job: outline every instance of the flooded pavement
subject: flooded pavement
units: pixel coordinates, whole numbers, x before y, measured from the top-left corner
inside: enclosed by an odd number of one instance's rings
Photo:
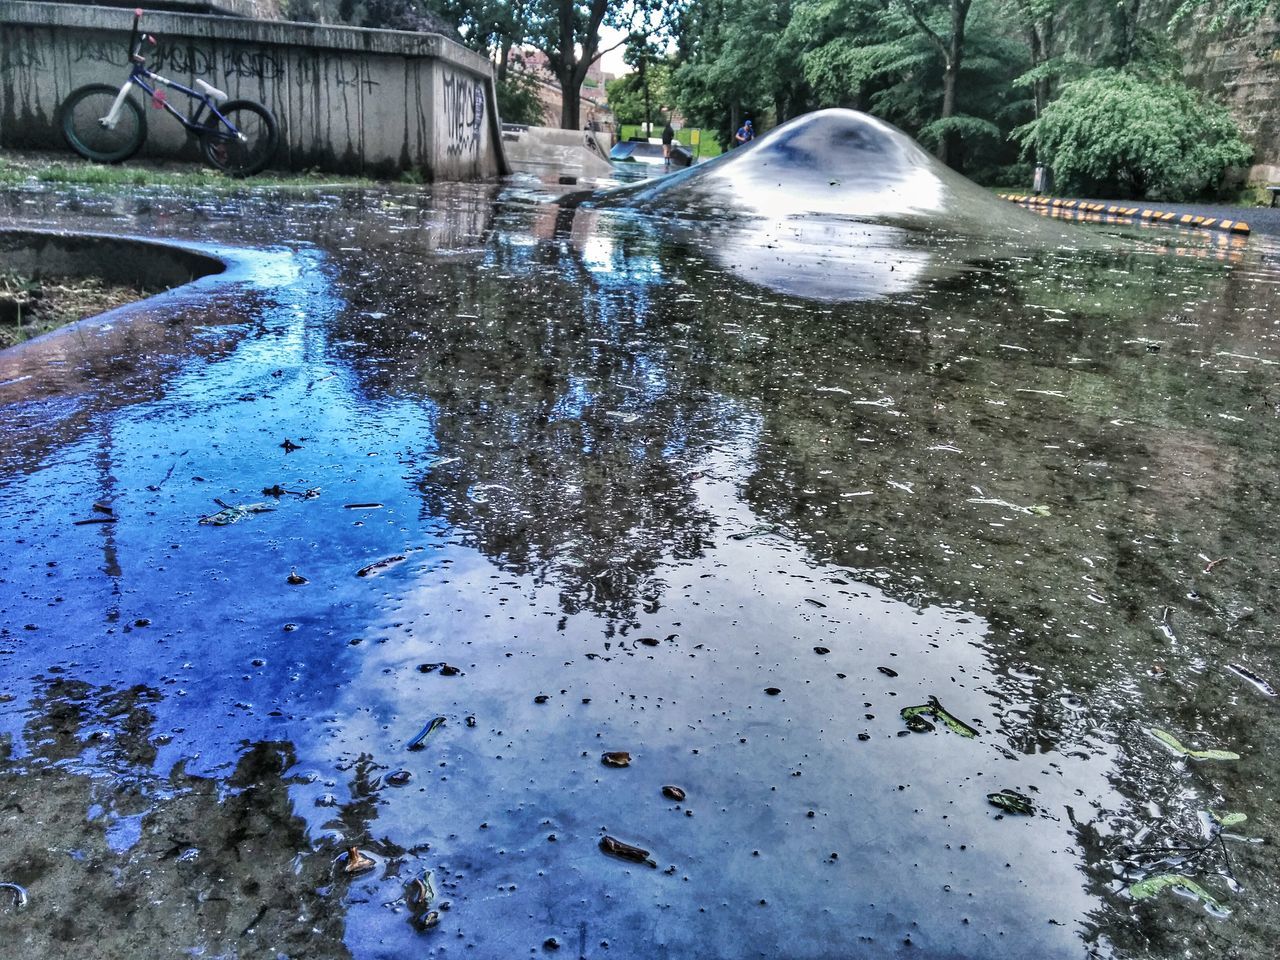
[[[1015,250],[913,234],[900,280],[891,242],[877,247],[883,285],[838,281],[865,266],[863,249],[844,241],[812,260],[816,223],[767,270],[750,270],[778,240],[729,223],[553,205],[537,184],[196,196],[165,190],[0,193],[0,223],[165,237],[234,249],[242,269],[46,342],[0,382],[0,884],[5,956],[504,957],[545,952],[588,957],[1256,957],[1277,935],[1275,630],[1273,480],[1280,462],[1276,247],[1162,231],[1073,233]],[[797,262],[826,278],[817,297],[789,279]]]

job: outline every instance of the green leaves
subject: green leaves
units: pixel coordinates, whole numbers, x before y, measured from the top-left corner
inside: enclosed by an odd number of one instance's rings
[[[900,711],[900,715],[911,727],[913,720],[926,716],[930,716],[953,732],[965,738],[974,738],[978,736],[978,731],[952,714],[943,707],[937,697],[931,696],[926,704],[906,707]]]
[[[1178,739],[1168,732],[1159,728],[1148,728],[1148,733],[1175,753],[1196,760],[1210,760],[1231,761],[1240,759],[1239,755],[1234,752],[1214,749],[1208,750],[1192,750],[1181,743]]]
[[[1023,143],[1024,155],[1033,152],[1051,163],[1058,185],[1064,192],[1088,195],[1145,197],[1173,200],[1189,199],[1210,190],[1220,182],[1228,167],[1246,164],[1251,154],[1227,111],[1177,81],[1161,81],[1118,70],[1099,70],[1063,86],[1060,98],[1049,105],[1039,119],[1016,129],[1012,135]]]
[[[1229,915],[1230,911],[1193,880],[1179,874],[1160,874],[1129,885],[1128,892],[1136,900],[1147,900],[1166,890],[1180,891],[1199,900],[1211,912],[1221,916]]]

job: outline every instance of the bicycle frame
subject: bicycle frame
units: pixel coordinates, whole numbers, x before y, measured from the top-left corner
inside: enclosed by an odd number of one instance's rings
[[[131,87],[136,86],[146,93],[153,103],[162,107],[186,128],[194,133],[204,132],[205,127],[202,121],[207,110],[236,137],[243,140],[244,136],[217,108],[216,102],[212,97],[148,70],[144,64],[135,62],[129,77],[122,86],[107,116],[100,119],[99,124],[108,129],[114,129]],[[160,87],[166,87],[184,94],[199,104],[189,118],[176,108],[164,96],[156,97]]]

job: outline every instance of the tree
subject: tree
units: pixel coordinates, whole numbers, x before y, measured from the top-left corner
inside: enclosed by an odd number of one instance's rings
[[[1085,78],[1064,84],[1059,98],[1048,106],[1040,117],[1014,132],[1024,147],[1051,161],[1057,181],[1066,188],[1089,195],[1139,197],[1179,200],[1198,196],[1216,187],[1229,167],[1246,164],[1252,154],[1226,110],[1176,80],[1156,80],[1126,70],[1098,69]]]
[[[947,163],[952,144],[960,125],[949,123],[956,115],[957,91],[965,53],[965,31],[972,0],[878,0],[886,10],[897,8],[905,13],[922,36],[939,51],[943,60],[943,93],[940,119],[943,123],[938,135],[936,154],[940,160]]]
[[[561,127],[576,130],[580,124],[580,91],[591,65],[603,55],[627,42],[633,34],[642,33],[654,38],[665,36],[681,11],[681,3],[663,3],[659,0],[529,0],[528,41],[547,55],[548,64],[562,91]],[[606,24],[626,32],[628,37],[609,47],[601,48],[601,29]]]
[[[649,122],[663,122],[668,118],[663,108],[672,102],[671,86],[672,66],[667,60],[645,58],[639,60],[636,70],[607,82],[608,103],[619,123],[638,124]],[[655,105],[659,108],[655,119],[652,109]]]

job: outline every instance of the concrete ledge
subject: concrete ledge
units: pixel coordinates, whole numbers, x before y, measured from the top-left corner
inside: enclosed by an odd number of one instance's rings
[[[48,231],[0,229],[0,258],[8,269],[37,276],[98,277],[110,283],[155,288],[174,288],[204,277],[224,272],[226,265],[222,260],[184,247],[137,239]]]
[[[408,57],[445,57],[469,70],[486,75],[492,73],[492,65],[484,57],[441,35],[312,24],[289,21],[263,21],[213,15],[151,12],[144,9],[143,29],[160,37],[173,36],[276,45],[303,45],[318,50],[348,51]],[[18,0],[6,0],[0,7],[0,24],[122,31],[127,35],[132,23],[133,11],[116,8]],[[118,62],[123,66],[127,59],[126,41],[121,39]]]
[[[492,68],[487,59],[440,35],[326,26],[178,13],[145,14],[143,28],[160,39],[149,55],[150,69],[189,88],[200,78],[226,91],[231,98],[260,102],[277,117],[281,145],[270,166],[291,170],[313,169],[391,179],[409,170],[426,180],[482,180],[507,171],[501,140]],[[0,0],[0,147],[67,150],[58,125],[58,108],[73,90],[88,83],[122,84],[127,76],[127,45],[133,12],[125,9],[18,0]],[[172,115],[147,109],[149,120],[144,155],[199,160],[194,138]],[[172,91],[167,99],[184,114],[190,108],[186,95]],[[139,91],[134,100],[145,108]]]

